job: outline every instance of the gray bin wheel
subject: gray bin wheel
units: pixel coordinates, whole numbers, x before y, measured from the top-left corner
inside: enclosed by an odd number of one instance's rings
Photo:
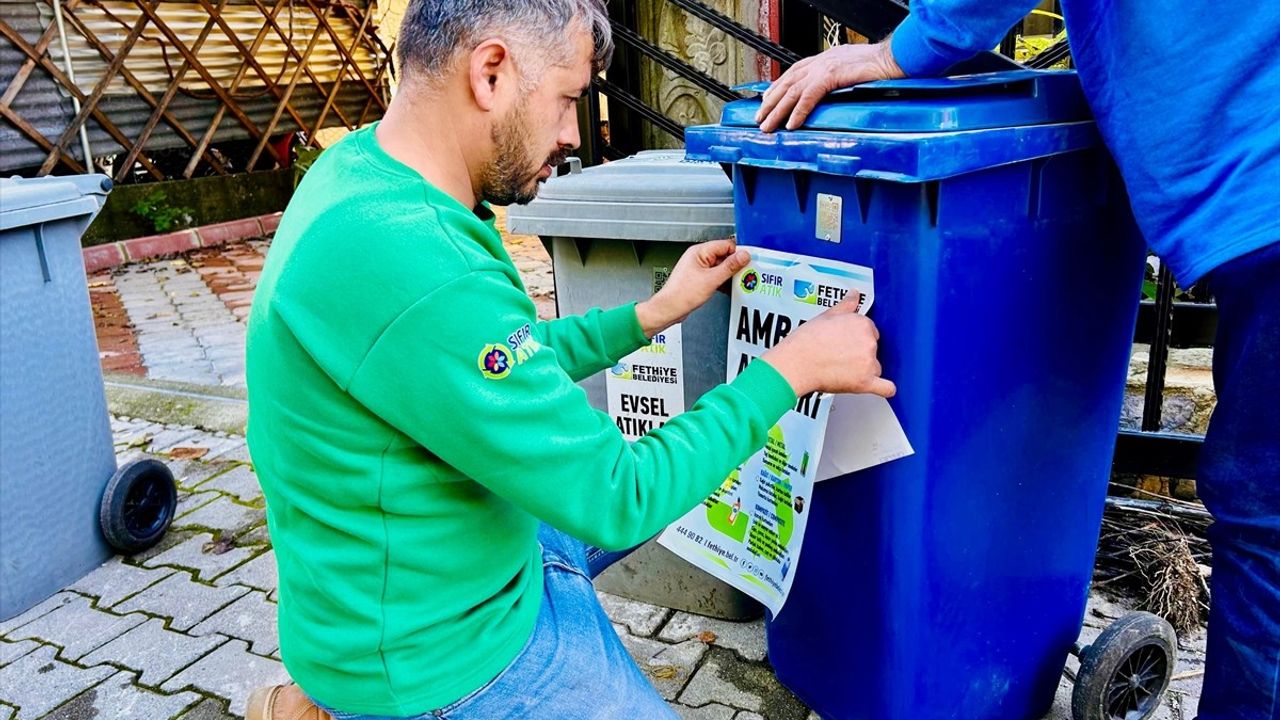
[[[119,468],[108,482],[100,505],[99,520],[104,537],[111,546],[122,554],[132,554],[154,546],[162,538],[175,516],[177,498],[174,478],[165,464],[155,459],[147,458],[130,462]]]
[[[1144,720],[1152,716],[1159,707],[1170,682],[1177,656],[1177,641],[1173,628],[1162,618],[1147,612],[1136,612],[1125,615],[1113,623],[1089,646],[1080,653],[1080,665],[1072,695],[1072,720]]]

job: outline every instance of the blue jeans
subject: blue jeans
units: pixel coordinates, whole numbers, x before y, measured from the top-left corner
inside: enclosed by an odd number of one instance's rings
[[[600,605],[590,580],[631,551],[609,552],[587,546],[568,535],[543,524],[538,536],[543,552],[544,592],[540,613],[532,636],[513,662],[486,685],[450,705],[416,716],[414,720],[609,720],[628,718],[663,720],[677,717],[630,657]],[[386,716],[352,714],[325,707],[338,720],[392,720]]]
[[[1202,451],[1197,490],[1216,521],[1208,530],[1213,550],[1212,592],[1204,683],[1199,708],[1199,720],[1275,720],[1280,718],[1280,242],[1226,264],[1212,272],[1208,279],[1218,305],[1219,324],[1213,367],[1217,401]]]

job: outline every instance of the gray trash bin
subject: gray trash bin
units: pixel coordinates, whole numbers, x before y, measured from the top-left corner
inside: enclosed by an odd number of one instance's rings
[[[80,245],[81,235],[104,203],[112,183],[103,175],[27,179],[0,179],[0,481],[0,621],[15,616],[97,567],[112,554],[99,529],[99,504],[103,489],[117,468]]]
[[[734,235],[732,185],[718,164],[685,162],[683,151],[647,151],[629,158],[583,170],[575,158],[568,173],[548,180],[533,203],[508,208],[508,226],[511,233],[539,235],[553,257],[557,304],[562,314],[578,314],[595,307],[608,307],[649,297],[686,248],[695,243]],[[652,541],[597,579],[599,589],[636,600],[723,618],[740,619],[762,615],[761,605],[729,586],[694,567]],[[685,407],[691,407],[701,395],[725,380],[728,298],[718,295],[682,323]],[[607,412],[606,383],[603,372],[581,382],[593,406]]]

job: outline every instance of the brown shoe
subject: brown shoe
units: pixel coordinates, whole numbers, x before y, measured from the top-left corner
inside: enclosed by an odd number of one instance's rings
[[[317,706],[294,684],[258,688],[250,696],[245,720],[333,720],[331,715]]]

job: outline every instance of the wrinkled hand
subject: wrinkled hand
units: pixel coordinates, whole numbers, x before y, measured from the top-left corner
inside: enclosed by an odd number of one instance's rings
[[[801,126],[822,98],[832,91],[868,81],[900,78],[906,76],[894,59],[888,39],[872,45],[856,44],[835,46],[816,56],[804,59],[791,66],[764,94],[761,107],[755,119],[763,131],[772,132],[782,126],[785,118],[787,130],[793,130]]]
[[[649,299],[636,306],[637,317],[646,335],[651,338],[663,330],[681,321],[702,305],[725,283],[750,262],[750,254],[745,250],[738,250],[734,240],[728,239],[701,243],[693,246],[684,252],[662,289]]]
[[[835,393],[867,393],[890,398],[896,393],[896,386],[890,381],[881,377],[881,365],[877,358],[879,331],[870,319],[857,313],[861,293],[853,290],[844,300],[793,331],[783,340],[765,353],[762,358],[776,369],[791,385],[798,397],[816,391]]]

